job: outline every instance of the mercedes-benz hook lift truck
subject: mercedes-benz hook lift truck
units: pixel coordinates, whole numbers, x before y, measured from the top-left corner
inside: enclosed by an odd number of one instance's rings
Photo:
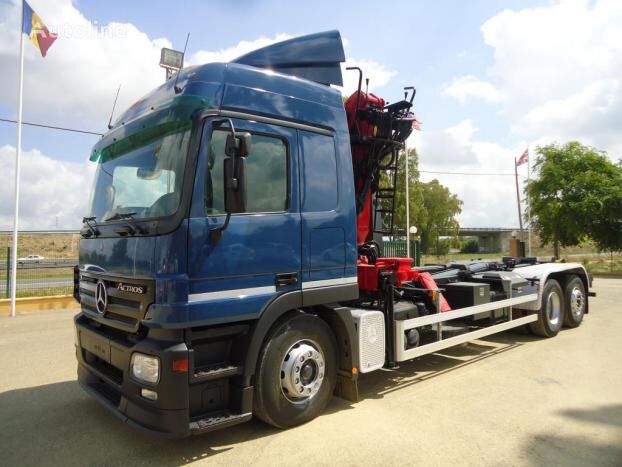
[[[456,263],[412,268],[412,259],[383,257],[373,235],[392,234],[398,154],[412,129],[414,88],[408,88],[405,100],[389,104],[359,88],[344,105],[340,92],[330,85],[342,85],[341,63],[345,60],[340,34],[335,31],[292,39],[252,52],[229,63],[215,63],[185,69],[129,108],[94,148],[90,159],[98,164],[88,214],[84,221],[74,292],[82,308],[74,320],[79,383],[90,395],[128,424],[148,433],[181,437],[227,427],[256,417],[283,429],[319,416],[332,394],[356,401],[358,375],[525,324],[538,336],[553,337],[563,326],[578,327],[588,309],[589,278],[581,264],[538,264],[534,258],[506,258],[501,262]]]

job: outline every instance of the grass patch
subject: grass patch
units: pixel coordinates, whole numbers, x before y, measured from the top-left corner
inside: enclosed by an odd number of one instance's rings
[[[597,256],[578,258],[570,258],[566,261],[573,262],[579,262],[583,264],[587,270],[593,273],[618,273],[622,274],[622,255],[618,254],[617,255]]]
[[[17,269],[17,281],[31,279],[62,279],[73,278],[73,268],[37,268],[33,269]],[[7,280],[7,270],[0,270],[0,283]]]

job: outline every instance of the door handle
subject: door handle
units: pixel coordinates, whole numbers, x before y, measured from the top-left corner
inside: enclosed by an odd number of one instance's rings
[[[298,273],[293,272],[291,273],[282,273],[276,274],[275,279],[275,284],[276,288],[294,285],[298,284]]]

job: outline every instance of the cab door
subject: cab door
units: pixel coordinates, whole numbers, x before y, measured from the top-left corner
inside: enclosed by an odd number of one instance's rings
[[[226,217],[224,210],[224,181],[223,168],[225,141],[230,129],[228,124],[219,123],[223,119],[211,118],[204,122],[197,166],[189,226],[189,244],[188,267],[189,285],[188,296],[190,320],[207,322],[232,321],[256,317],[268,302],[285,293],[300,294],[301,258],[301,223],[298,190],[298,155],[296,130],[282,126],[239,119],[231,119],[236,131],[247,131],[251,133],[251,148],[246,160],[247,212],[232,215],[228,226],[219,240],[210,238],[210,230],[223,226]]]

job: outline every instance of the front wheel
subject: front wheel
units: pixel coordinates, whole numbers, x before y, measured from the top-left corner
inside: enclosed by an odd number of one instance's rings
[[[336,364],[337,348],[334,336],[328,325],[318,317],[301,313],[279,325],[272,331],[260,355],[256,377],[254,404],[255,415],[265,422],[279,428],[286,428],[306,422],[318,416],[325,408],[334,390],[337,372]]]
[[[550,279],[546,281],[542,294],[541,308],[538,313],[538,320],[529,324],[531,332],[536,335],[544,337],[553,337],[557,335],[561,328],[563,323],[564,307],[563,293],[559,282],[554,279]]]
[[[564,326],[571,328],[577,328],[581,323],[585,314],[586,304],[586,296],[584,283],[578,276],[574,275],[569,277],[564,289],[565,301]]]

